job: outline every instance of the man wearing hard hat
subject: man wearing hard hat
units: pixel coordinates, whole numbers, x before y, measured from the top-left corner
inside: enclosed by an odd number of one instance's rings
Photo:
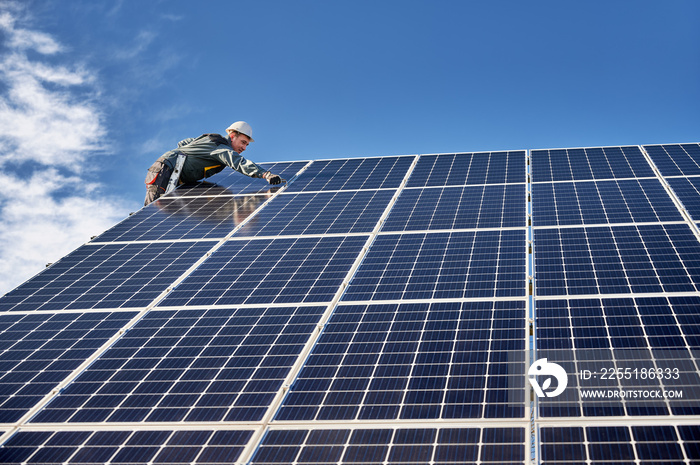
[[[149,168],[145,182],[147,186],[147,192],[144,205],[148,205],[179,184],[186,183],[193,183],[213,175],[223,170],[227,166],[245,175],[256,178],[263,178],[273,185],[281,183],[282,179],[240,155],[253,140],[251,126],[242,120],[234,123],[226,129],[227,137],[223,137],[218,134],[205,134],[195,138],[188,138],[178,143],[178,148],[165,153]]]

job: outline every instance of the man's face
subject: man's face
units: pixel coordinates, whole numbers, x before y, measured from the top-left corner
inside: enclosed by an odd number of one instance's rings
[[[250,142],[250,138],[243,134],[233,132],[230,134],[231,140],[231,145],[234,151],[240,154],[245,151]]]

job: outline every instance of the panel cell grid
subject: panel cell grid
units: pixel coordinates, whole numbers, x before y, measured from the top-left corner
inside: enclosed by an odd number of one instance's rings
[[[500,302],[428,303],[380,305],[338,306],[295,382],[277,416],[277,420],[341,420],[440,419],[475,418],[520,418],[524,417],[525,350],[525,310],[523,301]]]
[[[501,185],[408,189],[404,190],[394,206],[382,229],[384,231],[400,231],[490,228],[524,227],[526,222],[525,184],[507,184]]]
[[[250,465],[305,464],[325,465],[344,464],[382,465],[387,464],[415,464],[466,465],[480,463],[497,465],[525,463],[525,428],[448,428],[321,430],[273,430],[268,432],[252,460]]]
[[[533,226],[596,224],[609,224],[620,223],[684,221],[682,216],[659,181],[655,179],[630,180],[548,183],[537,183],[532,186]]]
[[[695,425],[679,426],[650,424],[637,426],[540,427],[539,431],[541,439],[540,452],[541,463],[545,465],[557,465],[581,463],[606,464],[616,464],[629,463],[679,465],[687,463],[686,458],[692,463],[696,463],[700,458],[700,426]]]
[[[417,299],[504,297],[525,295],[525,230],[509,230],[493,231],[487,230],[472,232],[428,233],[415,233],[399,235],[381,235],[377,237],[351,282],[342,299],[344,301]]]
[[[398,188],[408,170],[413,162],[414,157],[408,156],[396,157],[365,158],[316,161],[303,171],[288,188],[288,192],[330,191],[332,190]]]
[[[668,178],[667,180],[673,191],[679,199],[695,223],[700,222],[700,177],[688,177],[686,178]]]
[[[171,292],[160,304],[167,306],[190,305],[228,305],[281,303],[326,302],[331,301],[367,240],[366,236],[354,236],[340,237],[328,236],[324,237],[282,238],[269,240],[229,241],[220,248]]]
[[[700,144],[679,144],[657,145],[643,146],[663,176],[685,176],[700,175]]]
[[[120,431],[21,431],[13,435],[0,449],[0,463],[21,465],[26,463],[55,464],[89,464],[136,465],[159,464],[196,464],[207,465],[235,463],[253,433],[252,431],[223,430],[171,431],[164,430],[144,431],[118,430]]]
[[[325,307],[264,308],[160,311],[152,311],[120,339],[31,421],[35,423],[78,422],[146,422],[257,421],[261,419],[318,322]]]
[[[11,423],[17,421],[91,355],[132,318],[137,314],[133,312],[115,312],[113,313],[67,313],[24,315],[0,315],[0,423]]]
[[[146,307],[213,246],[210,242],[185,242],[179,243],[115,244],[82,246],[0,299],[0,311],[16,311],[141,307]]]
[[[235,236],[261,236],[321,234],[368,233],[372,231],[395,193],[395,190],[375,190],[373,191],[348,191],[322,192],[306,194],[286,194],[278,196],[251,221],[237,232]]]
[[[535,229],[534,234],[536,295],[551,295],[613,294],[649,292],[696,292],[700,283],[700,243],[686,224],[649,225],[551,229]]]
[[[185,239],[223,239],[259,208],[267,200],[269,196],[254,195],[250,196],[190,197],[168,197],[162,198],[153,203],[154,207],[144,208],[98,237],[94,242],[139,241],[172,240]]]
[[[272,194],[281,189],[284,185],[271,186],[262,178],[251,178],[231,169],[226,169],[204,181],[190,185],[181,185],[166,198],[184,196],[209,196],[253,194]],[[282,179],[291,180],[309,162],[303,161],[293,162],[263,163],[259,165],[267,170],[279,175]]]
[[[419,160],[407,184],[408,187],[453,186],[513,183],[524,183],[526,171],[524,151],[513,151],[511,152],[498,152],[424,155],[420,156]]]
[[[664,297],[564,300],[537,300],[536,333],[537,359],[545,358],[563,367],[568,375],[568,386],[565,392],[557,397],[539,399],[540,413],[543,417],[573,417],[695,415],[700,414],[700,373],[696,361],[700,344],[700,296],[688,297]],[[610,394],[624,392],[623,396]]]
[[[600,180],[604,179],[654,177],[654,172],[638,146],[629,147],[612,147],[568,149],[534,150],[531,153],[532,182],[563,181]]]

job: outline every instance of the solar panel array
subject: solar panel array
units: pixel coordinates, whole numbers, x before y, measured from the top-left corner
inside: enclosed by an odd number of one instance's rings
[[[700,332],[700,144],[444,154],[287,162],[264,165],[288,181],[277,187],[226,170],[205,182],[182,187],[138,211],[0,299],[0,463],[396,464],[629,463],[700,463],[700,381],[697,360]],[[551,393],[553,377],[527,376],[543,357],[564,367],[568,387],[559,396],[536,398],[529,382],[538,381],[543,390]],[[619,392],[671,392],[683,397],[621,397]],[[613,397],[583,398],[594,390],[619,393]]]

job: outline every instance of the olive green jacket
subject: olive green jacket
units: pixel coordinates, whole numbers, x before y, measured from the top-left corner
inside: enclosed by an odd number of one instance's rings
[[[193,183],[213,175],[221,171],[227,166],[245,175],[256,178],[261,178],[266,170],[253,162],[246,159],[232,149],[230,138],[215,134],[205,134],[195,138],[188,138],[178,143],[178,148],[165,153],[161,158],[173,168],[179,153],[187,155],[180,177],[181,183]]]

